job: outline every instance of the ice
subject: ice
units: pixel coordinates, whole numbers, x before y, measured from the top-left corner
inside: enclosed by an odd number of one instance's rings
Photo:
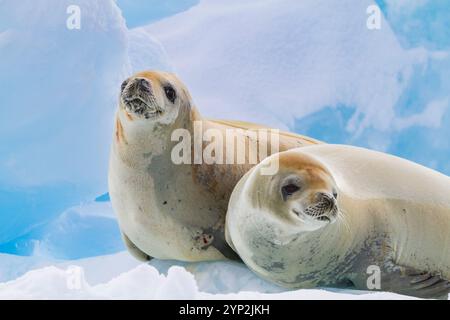
[[[34,246],[41,237],[40,231],[47,232],[50,224],[56,228],[61,220],[67,218],[69,207],[81,205],[107,191],[107,175],[109,148],[118,89],[122,80],[137,70],[148,69],[171,69],[161,45],[145,32],[138,30],[128,30],[120,11],[113,1],[66,0],[55,2],[50,0],[20,1],[1,1],[0,21],[0,251],[21,254],[28,254],[34,251]],[[66,26],[68,5],[79,5],[81,16],[81,29],[70,30]],[[110,252],[118,249],[116,245],[119,235],[116,231],[111,247],[101,246],[93,251],[66,255],[71,258]],[[97,219],[92,219],[90,228],[98,228],[97,234],[102,234],[105,228],[110,230],[117,223],[111,219],[103,219],[105,226]],[[53,230],[51,237],[55,237],[59,230]],[[94,244],[104,239],[100,236]],[[60,251],[55,256],[65,256]]]
[[[106,202],[92,201],[72,207],[62,211],[62,213],[51,221],[36,228],[27,234],[0,245],[0,252],[12,252],[23,255],[33,255],[43,257],[62,259],[75,259],[89,256],[93,256],[117,252],[124,249],[124,245],[120,236],[120,232],[110,202]]]
[[[126,21],[128,27],[133,28],[137,26],[145,25],[150,23],[178,13],[187,10],[199,2],[199,0],[148,0],[144,1],[126,0],[116,0],[117,5],[119,6]]]
[[[216,117],[231,117],[268,123],[273,125],[293,127],[295,120],[318,111],[326,106],[348,105],[356,108],[362,119],[355,124],[357,131],[369,126],[385,129],[394,115],[394,106],[408,83],[414,67],[422,64],[427,55],[424,50],[406,50],[401,47],[387,22],[383,18],[381,30],[369,30],[366,26],[366,9],[373,1],[334,0],[325,2],[311,1],[243,1],[233,0],[229,1],[204,1],[187,11],[150,25],[146,29],[161,41],[181,78],[186,81],[199,108],[204,114]]]
[[[391,293],[328,289],[286,290],[279,288],[260,279],[246,268],[231,262],[199,263],[191,264],[166,266],[157,261],[153,261],[151,265],[130,261],[128,253],[120,253],[114,255],[61,263],[34,269],[11,281],[0,283],[0,299],[412,299],[412,298]],[[227,289],[217,290],[218,284],[227,283]],[[0,261],[8,260],[11,256],[0,256]],[[107,272],[107,277],[101,275],[100,270]]]
[[[402,44],[406,47],[412,47],[423,46],[432,50],[447,50],[450,46],[450,15],[449,11],[450,7],[450,3],[445,0],[417,0],[413,1],[409,0],[376,0],[385,13],[390,24],[396,33]]]

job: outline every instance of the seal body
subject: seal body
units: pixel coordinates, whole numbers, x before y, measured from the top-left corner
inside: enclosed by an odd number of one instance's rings
[[[115,129],[110,157],[109,188],[113,208],[117,215],[125,243],[132,254],[139,259],[144,260],[154,257],[162,259],[174,259],[188,261],[195,261],[238,258],[225,242],[224,231],[225,215],[229,198],[235,185],[242,175],[254,165],[246,157],[242,163],[227,164],[198,162],[195,158],[194,145],[198,142],[194,132],[199,125],[204,132],[212,128],[217,135],[225,135],[226,129],[243,129],[236,132],[249,148],[255,148],[252,140],[264,140],[248,133],[264,127],[241,122],[207,120],[202,118],[193,105],[192,100],[186,87],[173,74],[150,71],[136,74],[125,81],[122,86],[115,122]],[[312,139],[288,133],[279,133],[279,151],[319,143]],[[191,163],[174,161],[174,151],[180,143],[179,134],[174,141],[174,132],[180,130],[192,137],[188,141],[188,150],[184,149],[180,154]],[[201,148],[209,144],[204,141],[200,141]],[[270,139],[266,140],[271,151]],[[188,151],[193,153],[186,156]]]
[[[250,268],[263,277],[286,287],[301,288],[320,286],[349,287],[389,291],[421,297],[440,297],[448,293],[450,274],[450,178],[433,170],[394,156],[361,148],[339,145],[318,145],[288,151],[269,157],[249,172],[241,179],[233,192],[228,209],[226,226],[227,240]],[[259,175],[258,166],[271,161],[279,161],[280,171],[272,177]],[[379,279],[373,283],[371,276],[375,270]]]

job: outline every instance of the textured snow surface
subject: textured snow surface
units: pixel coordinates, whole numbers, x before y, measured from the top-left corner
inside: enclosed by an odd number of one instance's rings
[[[349,105],[356,106],[362,119],[355,117],[353,124],[358,131],[370,125],[382,129],[388,127],[394,118],[394,106],[411,76],[413,66],[422,63],[426,56],[424,50],[403,50],[384,18],[382,30],[370,31],[366,26],[366,9],[373,1],[333,0],[325,1],[253,0],[248,1],[228,0],[224,1],[204,1],[187,11],[151,25],[145,28],[161,41],[180,76],[188,82],[193,96],[201,110],[206,114],[222,118],[225,110],[229,116],[293,127],[294,119],[317,111],[325,106]]]
[[[0,299],[412,299],[412,298],[391,293],[327,289],[314,289],[287,291],[258,278],[244,266],[234,262],[216,262],[189,264],[172,261],[152,261],[150,265],[138,263],[126,251],[113,255],[61,263],[55,261],[46,266],[42,266],[32,270],[11,281],[0,283]],[[10,261],[9,267],[22,266],[31,258],[18,259],[7,255],[0,255],[0,273],[6,261]],[[29,261],[30,265],[37,262]]]

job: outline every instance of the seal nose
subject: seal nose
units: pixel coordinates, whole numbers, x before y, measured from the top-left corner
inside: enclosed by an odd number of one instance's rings
[[[147,92],[151,92],[151,85],[149,81],[147,79],[143,78],[137,78],[134,80],[134,84],[137,90],[140,91]]]
[[[148,89],[150,88],[150,84],[149,81],[143,78],[141,78],[137,79],[137,80],[139,88],[144,89]]]
[[[152,93],[150,81],[144,78],[134,78],[134,79],[127,81],[123,87],[123,89],[127,88],[126,93],[130,95],[142,93],[140,94],[150,94]]]
[[[335,201],[334,197],[330,194],[322,192],[318,192],[316,195],[316,201],[319,203],[323,203],[327,208],[332,209],[335,205]]]
[[[121,92],[123,93],[124,90],[128,84],[129,80],[127,79],[123,81],[121,85]]]

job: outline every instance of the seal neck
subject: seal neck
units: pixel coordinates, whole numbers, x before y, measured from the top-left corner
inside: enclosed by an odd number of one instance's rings
[[[352,266],[352,261],[358,258],[358,254],[363,250],[364,244],[368,237],[367,230],[371,229],[375,222],[364,214],[353,204],[354,200],[341,191],[339,195],[339,205],[340,211],[335,222],[315,231],[309,232],[303,232],[299,235],[296,245],[301,251],[299,256],[303,257],[307,257],[300,262],[301,266],[300,270],[305,270],[304,276],[307,277],[307,272],[313,272],[311,265],[316,269],[320,268],[320,272],[326,274],[332,273],[337,275],[346,273],[348,266]]]
[[[172,134],[176,129],[186,130],[191,136],[193,131],[192,119],[201,119],[200,115],[195,108],[186,108],[180,108],[180,112],[174,122],[170,124],[159,123],[158,121],[150,121],[146,119],[140,119],[134,118],[126,113],[123,109],[119,108],[116,114],[115,128],[113,148],[124,162],[133,167],[148,167],[153,157],[163,158],[169,163],[171,160],[171,148],[176,142],[171,141]]]

